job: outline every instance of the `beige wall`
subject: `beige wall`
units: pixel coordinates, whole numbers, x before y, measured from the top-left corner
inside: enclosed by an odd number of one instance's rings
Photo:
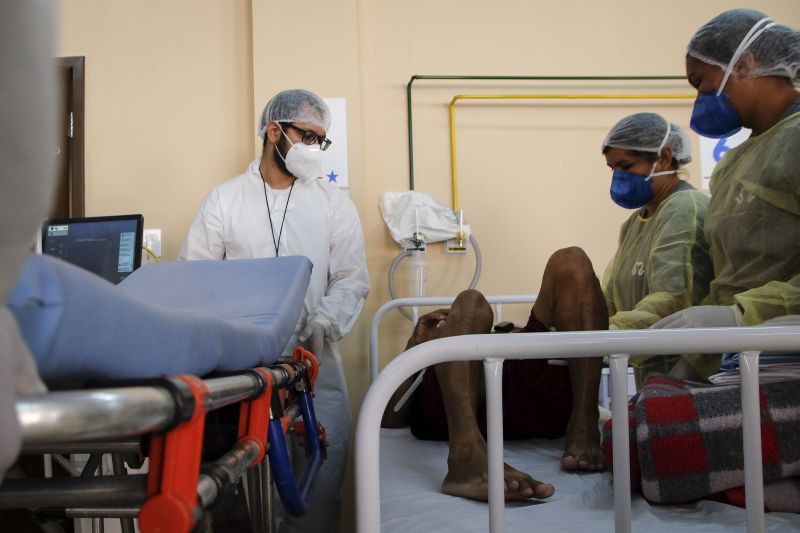
[[[399,249],[390,238],[376,206],[381,192],[408,189],[405,88],[411,74],[536,75],[681,75],[686,43],[695,29],[714,15],[740,3],[721,0],[647,3],[635,0],[596,2],[409,0],[401,2],[362,0],[280,2],[273,0],[138,1],[61,0],[59,55],[86,55],[87,171],[87,212],[92,215],[136,211],[144,213],[147,226],[164,229],[165,257],[175,258],[198,203],[214,185],[240,172],[256,152],[255,119],[269,96],[283,88],[306,87],[325,97],[347,97],[349,136],[350,193],[361,214],[373,287],[360,321],[342,344],[355,412],[368,384],[367,355],[369,321],[376,308],[389,299],[385,272]],[[629,213],[612,205],[607,192],[609,174],[598,148],[609,127],[623,114],[652,109],[687,127],[691,102],[628,102],[474,103],[459,104],[457,119],[460,204],[482,247],[484,258],[480,289],[487,293],[535,292],[548,254],[565,245],[583,245],[601,275],[616,246],[618,225]],[[455,93],[570,92],[690,92],[684,84],[416,82],[414,86],[416,189],[451,204],[447,103]],[[473,256],[444,256],[441,244],[429,247],[429,295],[453,294],[466,285],[472,276]],[[384,365],[403,345],[411,325],[398,315],[386,318],[381,348]],[[754,5],[780,21],[800,28],[798,0],[761,0]],[[698,183],[699,165],[690,165],[691,181]],[[400,271],[397,286],[405,288],[405,271]],[[525,309],[508,316],[523,321]]]
[[[165,258],[175,258],[195,210],[208,190],[246,165],[253,155],[251,10],[249,0],[185,0],[132,2],[89,0],[67,0],[59,2],[60,14],[58,56],[86,56],[86,208],[88,216],[142,212],[147,228],[162,228]]]
[[[393,257],[400,251],[388,235],[377,208],[379,193],[408,189],[405,88],[411,74],[534,75],[682,75],[686,43],[696,29],[713,16],[740,3],[728,1],[697,2],[682,0],[645,8],[639,0],[614,0],[606,2],[505,0],[493,3],[455,0],[388,2],[363,0],[358,3],[359,70],[342,70],[341,77],[360,76],[362,144],[351,144],[351,157],[361,158],[361,172],[351,175],[351,190],[364,222],[369,266],[374,286],[359,329],[347,339],[351,388],[355,407],[368,382],[364,359],[369,318],[389,298],[385,273]],[[457,109],[459,202],[481,245],[484,269],[478,288],[487,293],[535,293],[548,255],[564,245],[583,245],[601,276],[616,246],[619,223],[630,213],[613,205],[608,196],[609,172],[598,148],[609,127],[623,115],[642,110],[655,110],[687,128],[692,102],[599,102],[515,103],[511,102],[461,103]],[[415,188],[447,204],[451,203],[448,104],[454,94],[473,93],[611,91],[660,92],[691,92],[684,83],[643,84],[416,81],[414,87]],[[444,256],[441,243],[429,247],[429,295],[454,294],[470,281],[474,265],[473,256]],[[396,313],[386,317],[382,330],[381,361],[383,365],[403,347],[411,325]],[[758,7],[783,22],[800,27],[800,8],[795,0],[760,1]],[[340,33],[334,26],[319,36],[333,42]],[[692,182],[699,184],[699,162],[689,167]],[[519,309],[508,317],[524,321],[528,310]],[[407,286],[402,270],[396,282],[401,291]]]

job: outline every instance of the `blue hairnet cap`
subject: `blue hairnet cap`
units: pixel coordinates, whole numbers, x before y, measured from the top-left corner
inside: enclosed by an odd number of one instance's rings
[[[750,9],[733,9],[720,14],[701,27],[691,39],[688,46],[687,55],[710,65],[714,65],[726,70],[734,57],[737,61],[745,52],[750,52],[755,60],[755,67],[747,74],[752,77],[767,76],[785,77],[797,82],[800,75],[800,32],[784,25],[775,23],[763,13]],[[742,49],[738,50],[746,38],[753,40]],[[763,28],[762,33],[756,33]]]
[[[262,113],[259,123],[259,134],[263,139],[266,129],[266,125],[270,122],[300,122],[317,126],[326,132],[330,129],[331,113],[329,108],[322,98],[311,92],[303,89],[292,89],[279,92],[268,101]]]
[[[604,140],[602,146],[603,152],[607,148],[618,148],[633,151],[659,153],[662,144],[671,148],[674,158],[681,166],[691,162],[691,140],[682,128],[668,121],[657,113],[644,112],[627,116],[616,123],[611,129]],[[669,124],[669,136],[664,144],[664,138],[667,132]]]

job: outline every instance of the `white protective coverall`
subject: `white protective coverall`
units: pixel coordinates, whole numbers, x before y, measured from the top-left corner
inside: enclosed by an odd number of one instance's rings
[[[55,83],[52,57],[54,48],[55,14],[53,2],[46,0],[12,0],[0,3],[0,59],[0,118],[0,228],[0,304],[0,374],[0,479],[15,460],[20,447],[20,430],[15,408],[17,394],[45,391],[44,386],[38,378],[34,361],[19,332],[15,319],[4,304],[23,263],[30,253],[37,226],[46,215],[55,189],[53,148],[55,144]]]
[[[341,483],[345,471],[352,417],[337,341],[348,333],[361,311],[369,291],[369,280],[365,261],[363,233],[355,206],[346,193],[322,180],[296,180],[291,190],[273,190],[262,180],[259,170],[260,158],[252,162],[244,173],[219,185],[206,197],[193,221],[180,254],[181,259],[230,259],[275,257],[274,234],[280,256],[303,255],[312,260],[313,268],[300,320],[285,352],[287,356],[298,342],[296,338],[311,322],[321,325],[325,333],[323,354],[316,354],[320,363],[320,374],[316,383],[314,404],[317,417],[325,427],[329,445],[327,458],[320,471],[309,513],[300,519],[288,518],[287,525],[303,531],[338,531]],[[267,211],[267,199],[270,207],[271,223]]]

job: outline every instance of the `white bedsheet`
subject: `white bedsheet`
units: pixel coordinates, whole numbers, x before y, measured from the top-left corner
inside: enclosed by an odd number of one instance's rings
[[[380,465],[381,471],[381,521],[383,533],[434,532],[484,532],[489,530],[488,505],[479,502],[443,495],[440,491],[440,484],[446,472],[447,443],[443,442],[420,441],[414,438],[407,429],[381,429]],[[559,460],[563,451],[563,439],[552,440],[507,441],[505,448],[505,462],[539,479],[554,484],[557,493],[545,503],[509,503],[506,507],[506,531],[613,532],[613,494],[610,473],[572,474],[562,472],[559,467]],[[733,506],[707,501],[681,506],[652,506],[635,491],[632,510],[634,532],[656,533],[678,531],[689,532],[746,531],[744,510]],[[768,513],[766,517],[766,532],[800,531],[800,515],[785,513]]]

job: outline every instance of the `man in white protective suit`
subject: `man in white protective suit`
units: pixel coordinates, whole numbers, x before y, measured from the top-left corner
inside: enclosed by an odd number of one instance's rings
[[[314,403],[317,417],[325,427],[328,443],[327,458],[321,469],[308,515],[298,519],[287,516],[281,531],[328,532],[338,531],[341,501],[339,493],[347,461],[348,443],[352,422],[347,390],[337,343],[351,328],[361,311],[369,290],[362,228],[355,206],[346,193],[322,179],[321,154],[332,142],[325,136],[330,126],[331,113],[324,101],[309,91],[296,89],[279,92],[267,103],[260,120],[259,133],[263,140],[262,156],[251,163],[244,173],[219,185],[205,198],[192,223],[180,254],[180,259],[232,259],[303,255],[312,260],[313,268],[300,319],[295,331],[297,338],[316,355],[320,363],[320,373],[316,383]],[[287,347],[286,356],[296,344],[294,337]]]
[[[21,437],[15,407],[15,399],[18,395],[46,390],[38,376],[33,358],[21,337],[15,319],[4,303],[26,258],[30,255],[37,227],[46,216],[55,190],[55,161],[52,150],[56,143],[55,126],[56,92],[52,58],[55,38],[55,12],[51,0],[11,0],[0,4],[0,95],[0,303],[0,377],[0,482],[20,451]]]

